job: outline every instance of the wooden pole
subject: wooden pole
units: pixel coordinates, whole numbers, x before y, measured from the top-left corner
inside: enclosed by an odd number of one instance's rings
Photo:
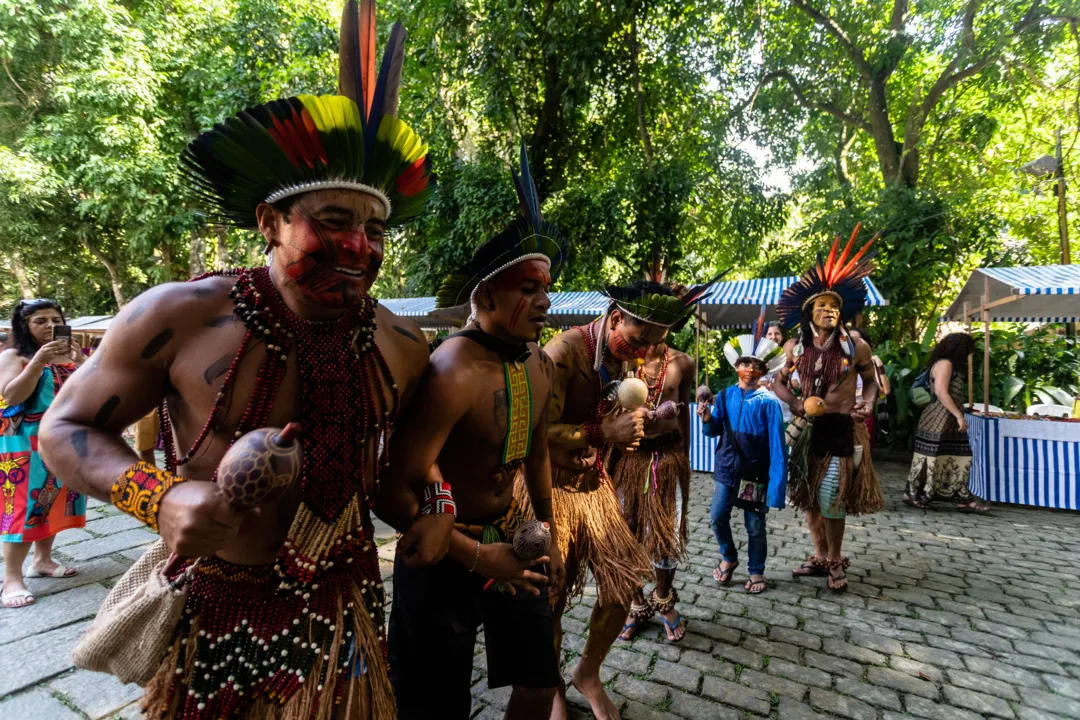
[[[695,330],[696,334],[695,341],[695,366],[699,374],[701,372],[702,366],[700,361],[701,353],[701,327],[700,316],[695,316]],[[699,378],[695,378],[696,381]]]
[[[1062,258],[1062,264],[1067,265],[1071,263],[1071,258],[1067,219],[1066,196],[1066,188],[1062,152],[1062,131],[1059,127],[1055,132],[1056,140],[1056,168],[1055,173],[1057,188],[1059,232]]]
[[[968,406],[974,409],[973,390],[973,354],[969,354],[967,358],[967,374],[968,396]],[[963,302],[963,313],[967,332],[971,335],[972,327],[970,305],[968,302]]]
[[[989,276],[984,273],[983,317],[984,321],[984,373],[983,384],[984,416],[989,414],[990,382],[990,311],[989,307],[990,297]]]
[[[704,384],[708,386],[709,382],[708,362],[709,356],[708,337],[709,329],[707,324],[702,321],[703,329],[703,338],[704,368]]]

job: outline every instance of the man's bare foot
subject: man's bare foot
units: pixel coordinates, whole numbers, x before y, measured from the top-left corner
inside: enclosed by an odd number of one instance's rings
[[[609,698],[597,674],[586,677],[581,674],[579,666],[574,672],[571,679],[571,683],[588,701],[597,720],[620,720],[621,716],[619,710]]]
[[[669,612],[661,614],[667,638],[671,642],[677,642],[685,636],[686,630],[686,625],[678,611],[673,608]]]

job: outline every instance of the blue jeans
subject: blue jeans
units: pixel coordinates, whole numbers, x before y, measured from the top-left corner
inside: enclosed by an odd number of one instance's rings
[[[733,502],[737,495],[737,488],[725,484],[714,480],[714,490],[710,513],[710,523],[719,547],[720,554],[725,562],[733,563],[738,561],[737,547],[733,538],[730,524]],[[744,517],[748,536],[747,549],[749,557],[748,572],[752,575],[763,575],[767,554],[767,539],[765,523],[766,511],[744,510]]]

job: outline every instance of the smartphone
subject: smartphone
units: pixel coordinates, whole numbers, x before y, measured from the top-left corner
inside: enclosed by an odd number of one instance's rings
[[[53,328],[53,340],[58,340],[64,338],[66,338],[70,343],[72,335],[72,328],[68,325],[55,325]]]

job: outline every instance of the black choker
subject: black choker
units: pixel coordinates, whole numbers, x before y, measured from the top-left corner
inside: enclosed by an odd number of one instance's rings
[[[498,355],[506,362],[525,362],[531,355],[531,351],[525,342],[516,345],[502,340],[478,328],[467,328],[448,337],[464,337],[473,341],[490,351]]]

